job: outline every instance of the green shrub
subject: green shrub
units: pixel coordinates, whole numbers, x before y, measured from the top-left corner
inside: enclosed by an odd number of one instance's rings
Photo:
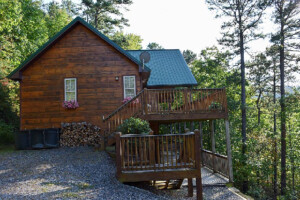
[[[13,144],[14,142],[14,127],[11,125],[7,124],[4,122],[0,120],[0,144]]]
[[[151,130],[148,122],[144,120],[138,118],[134,118],[132,117],[130,118],[125,120],[117,129],[119,131],[123,133],[121,134],[145,134],[150,132]]]

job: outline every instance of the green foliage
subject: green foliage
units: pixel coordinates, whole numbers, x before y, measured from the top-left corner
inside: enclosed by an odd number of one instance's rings
[[[6,85],[7,85],[7,82],[1,81],[0,82],[0,117],[1,115],[0,121],[1,119],[3,123],[12,124],[16,125],[18,117],[17,118],[16,110],[13,109],[13,106],[10,98],[9,97],[9,91]]]
[[[1,120],[0,121],[0,145],[2,145],[13,144],[14,142],[14,126],[11,125],[6,123]]]
[[[114,34],[113,35],[110,39],[116,43],[121,47],[126,50],[138,50],[142,49],[142,40],[140,36],[131,33],[127,34],[123,33],[125,32],[119,31]]]
[[[184,50],[183,52],[183,56],[187,64],[191,64],[195,59],[196,61],[197,55],[197,54],[190,50]]]
[[[46,11],[42,7],[42,1],[38,0],[0,0],[0,80],[0,129],[1,133],[0,136],[1,142],[11,143],[13,140],[13,132],[19,128],[19,121],[18,117],[19,111],[19,83],[3,79],[31,54],[39,48],[43,44],[54,34],[57,32],[71,20],[66,11],[57,4],[52,2],[46,6]]]
[[[124,18],[122,13],[121,11],[121,7],[126,10],[127,10],[126,6],[131,5],[133,1],[129,0],[123,0],[125,1],[117,0],[110,1],[104,0],[99,0],[95,1],[91,0],[82,0],[81,7],[83,17],[91,24],[96,28],[105,34],[109,34],[114,32],[116,28],[123,28],[124,26],[128,26],[128,20]]]
[[[157,43],[153,42],[152,42],[147,45],[147,49],[151,50],[158,49],[164,49],[162,46]]]
[[[117,129],[119,131],[123,133],[121,134],[146,134],[150,132],[151,130],[148,122],[144,120],[138,118],[134,118],[132,117],[130,118],[125,120]]]
[[[52,1],[46,6],[47,12],[46,18],[45,20],[47,25],[48,31],[48,36],[51,37],[53,36],[69,23],[72,19],[70,15],[68,13],[66,9],[62,8],[62,6],[56,2]]]

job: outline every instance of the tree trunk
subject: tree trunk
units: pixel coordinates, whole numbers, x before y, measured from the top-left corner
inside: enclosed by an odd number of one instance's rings
[[[260,125],[261,117],[261,109],[259,103],[260,105],[261,94],[262,96],[262,91],[260,88],[258,97],[256,101],[256,106],[258,111],[257,116],[258,114],[258,125]]]
[[[281,116],[281,195],[285,195],[286,193],[286,115],[285,94],[285,76],[284,67],[285,69],[284,62],[285,58],[284,47],[285,40],[284,35],[284,24],[285,22],[283,16],[283,7],[282,5],[280,12],[281,17],[280,44],[279,50],[280,56],[280,80],[281,86],[280,84],[281,97],[280,101],[281,113],[280,118]]]
[[[244,167],[246,164],[246,138],[247,140],[246,133],[246,101],[245,82],[246,84],[245,77],[245,68],[244,49],[244,37],[242,25],[241,15],[239,15],[239,40],[240,38],[239,45],[240,50],[241,68],[241,101],[242,121],[242,145],[243,163]],[[246,174],[245,175],[245,179],[243,182],[243,186],[242,188],[243,192],[247,192],[248,190],[248,178]]]
[[[273,113],[274,122],[273,126],[274,136],[274,161],[273,165],[274,171],[274,178],[273,189],[274,195],[273,199],[276,200],[277,198],[277,165],[277,141],[276,134],[277,136],[276,117],[276,111],[274,108],[274,115]],[[276,80],[275,67],[274,69],[273,86],[273,102],[275,108],[276,106]]]

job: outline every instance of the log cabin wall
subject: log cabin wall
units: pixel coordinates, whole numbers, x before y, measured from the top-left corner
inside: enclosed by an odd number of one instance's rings
[[[77,122],[86,121],[101,127],[102,125],[102,116],[107,115],[113,111],[122,104],[123,96],[123,81],[122,77],[126,75],[134,75],[136,78],[136,93],[140,92],[141,86],[140,74],[137,65],[120,53],[114,48],[88,29],[79,23],[67,33],[22,72],[22,78],[20,86],[21,118],[21,130],[43,128],[59,128],[62,122]],[[77,100],[80,106],[75,110],[66,110],[62,105],[64,98],[64,78],[77,78]],[[119,80],[117,82],[115,76],[119,76]]]

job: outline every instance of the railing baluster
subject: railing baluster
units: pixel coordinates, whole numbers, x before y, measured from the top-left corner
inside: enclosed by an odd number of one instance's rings
[[[162,166],[164,170],[165,161],[164,148],[164,143],[163,136],[161,136],[162,146],[162,156],[163,160],[162,163],[163,161],[163,166]]]
[[[168,145],[168,139],[166,135],[166,143],[167,157],[167,166],[169,166],[169,158]]]
[[[125,155],[125,149],[124,138],[120,138],[122,151],[122,158],[121,156],[122,160],[121,158],[122,168],[125,168],[125,157],[124,159]]]
[[[130,151],[131,157],[131,170],[133,170],[134,166],[134,165],[133,161],[134,163],[133,158],[133,154],[134,156],[133,151],[133,139],[132,137],[130,141],[131,143],[131,153]]]
[[[170,141],[170,145],[171,149],[170,148],[171,152],[171,166],[173,166],[173,144],[172,139],[173,141],[173,136],[171,136],[170,139],[171,143]],[[175,132],[175,134],[176,134],[176,133]]]
[[[156,151],[156,155],[157,157],[156,158],[157,162],[156,162],[158,165],[158,169],[160,166],[160,159],[159,161],[160,157],[159,153],[160,155],[159,141],[159,137],[156,137],[155,140]]]
[[[127,167],[129,170],[129,162],[130,164],[129,158],[129,154],[130,156],[129,151],[129,142],[128,138],[126,138],[127,148]],[[124,137],[124,139],[125,139],[125,138]]]
[[[184,134],[183,136],[183,157],[184,165],[186,168],[186,138]]]

